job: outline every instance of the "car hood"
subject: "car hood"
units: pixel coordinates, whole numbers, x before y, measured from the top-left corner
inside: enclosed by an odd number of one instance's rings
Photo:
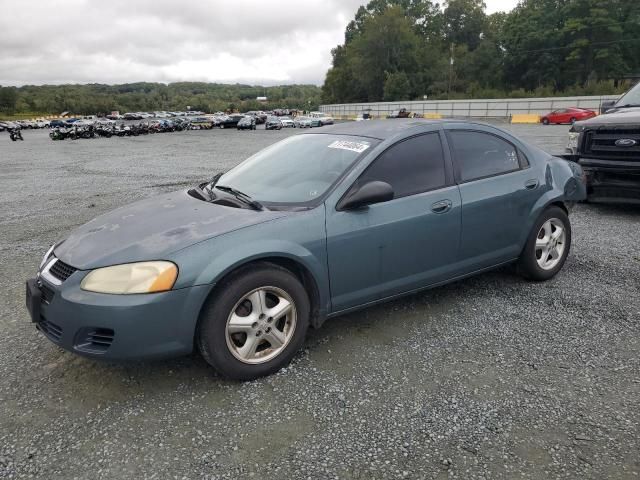
[[[214,204],[193,198],[184,190],[145,199],[102,215],[79,227],[55,248],[54,254],[67,264],[82,270],[129,262],[164,259],[170,253],[210,238],[249,226],[273,220],[285,216],[288,212],[278,211],[260,211],[229,207]]]
[[[627,125],[640,123],[640,107],[632,107],[628,108],[613,109],[606,113],[587,120],[576,122],[575,127],[594,127],[602,125],[610,126],[615,125]]]

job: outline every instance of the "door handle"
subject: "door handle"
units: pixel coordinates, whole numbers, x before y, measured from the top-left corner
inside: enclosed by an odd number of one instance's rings
[[[525,182],[525,188],[530,189],[534,189],[539,185],[539,181],[536,179],[530,179]]]
[[[449,200],[442,200],[432,204],[431,209],[434,213],[440,214],[448,212],[452,207],[452,202]]]

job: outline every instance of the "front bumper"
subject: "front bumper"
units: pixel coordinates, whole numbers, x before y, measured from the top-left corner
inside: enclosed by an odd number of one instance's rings
[[[67,350],[80,355],[112,361],[171,357],[188,354],[192,351],[195,331],[200,309],[211,289],[211,285],[196,286],[157,294],[115,295],[94,293],[80,290],[80,282],[86,273],[79,271],[72,275],[60,286],[56,286],[41,278],[29,282],[32,288],[37,283],[38,293],[42,297],[33,319],[37,329],[52,342]]]
[[[609,202],[632,203],[640,203],[640,164],[636,161],[613,161],[584,158],[580,158],[578,162],[584,170],[587,182],[587,190],[588,200],[593,201]]]

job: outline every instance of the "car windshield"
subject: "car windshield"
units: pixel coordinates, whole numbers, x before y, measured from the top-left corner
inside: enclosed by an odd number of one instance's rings
[[[640,106],[640,83],[638,83],[630,90],[624,95],[616,102],[616,106],[622,106],[627,105]]]
[[[231,187],[247,194],[261,203],[286,204],[306,204],[322,196],[358,158],[376,145],[378,141],[368,138],[326,134],[307,134],[290,137],[257,153],[225,174],[218,180],[218,184]]]

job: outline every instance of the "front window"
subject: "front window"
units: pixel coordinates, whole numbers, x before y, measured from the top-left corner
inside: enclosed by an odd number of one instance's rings
[[[616,102],[616,106],[623,106],[627,105],[636,106],[640,106],[640,83],[638,83],[630,90],[624,95]]]
[[[329,189],[347,170],[355,161],[374,147],[379,142],[374,139],[341,135],[319,134],[307,134],[290,137],[257,153],[225,174],[218,180],[218,184],[231,187],[247,194],[261,203],[270,204],[308,204],[325,194]]]
[[[395,199],[443,187],[446,185],[444,155],[439,133],[428,133],[410,138],[397,143],[385,151],[373,162],[356,182],[357,187],[372,181],[383,181],[392,186]]]

